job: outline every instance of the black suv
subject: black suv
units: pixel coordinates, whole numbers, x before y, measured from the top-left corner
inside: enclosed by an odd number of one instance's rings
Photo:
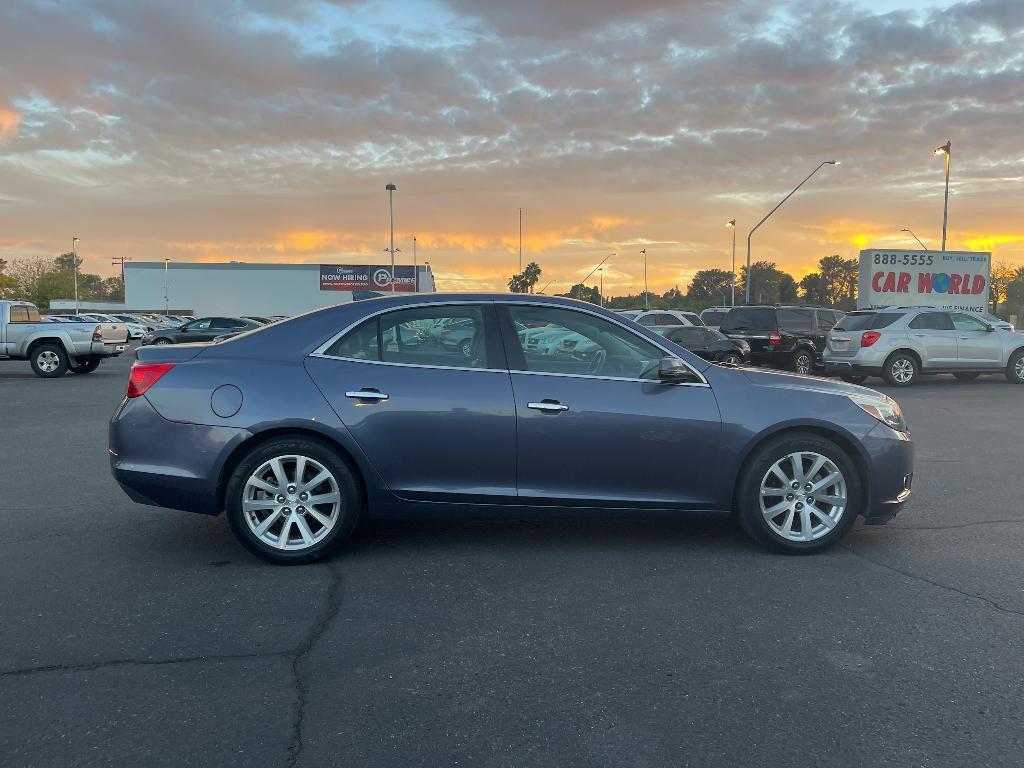
[[[777,305],[746,305],[732,308],[721,321],[720,331],[730,337],[748,342],[751,348],[751,362],[786,369],[805,374],[812,373],[815,367],[824,366],[821,355],[826,343],[826,334],[844,314],[840,312],[825,308]]]

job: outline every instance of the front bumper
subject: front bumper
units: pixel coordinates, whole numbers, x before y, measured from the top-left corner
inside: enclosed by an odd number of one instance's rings
[[[123,400],[112,418],[109,427],[109,459],[113,476],[129,497],[139,503],[213,515],[219,514],[223,507],[219,482],[224,462],[232,449],[251,434],[245,429],[181,423],[165,420],[144,396]]]
[[[861,441],[867,455],[868,499],[865,508],[865,522],[871,525],[888,523],[900,511],[910,496],[913,477],[914,445],[908,433],[899,432],[880,422]]]

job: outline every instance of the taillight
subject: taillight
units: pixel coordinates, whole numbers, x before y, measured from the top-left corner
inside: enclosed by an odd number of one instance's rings
[[[779,332],[771,332],[769,335],[768,342],[770,346],[779,346],[781,342],[781,336]]]
[[[144,363],[134,362],[131,368],[127,388],[127,398],[133,398],[142,395],[168,371],[174,367],[174,363]]]
[[[102,333],[98,325],[94,330],[92,334],[92,342],[102,342],[103,338]]]
[[[880,332],[876,331],[867,331],[862,334],[861,341],[861,347],[871,347],[881,336]]]

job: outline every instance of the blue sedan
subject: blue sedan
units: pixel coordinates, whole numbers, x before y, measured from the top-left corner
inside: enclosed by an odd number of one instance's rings
[[[896,402],[870,389],[805,376],[713,365],[615,313],[574,300],[530,295],[424,294],[379,298],[322,309],[216,343],[141,347],[129,378],[127,395],[112,418],[108,443],[113,474],[127,494],[138,502],[208,514],[225,513],[240,543],[259,556],[276,563],[308,562],[326,555],[347,540],[360,517],[537,512],[569,507],[622,511],[732,512],[750,537],[780,552],[800,554],[820,551],[839,540],[860,515],[872,524],[890,521],[911,493],[913,446]],[[583,339],[589,354],[539,354],[522,343],[518,328],[549,327]],[[469,344],[448,345],[422,328],[456,326]]]

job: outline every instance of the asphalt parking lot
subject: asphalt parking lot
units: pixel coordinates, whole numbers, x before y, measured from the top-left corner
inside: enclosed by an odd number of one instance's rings
[[[897,392],[918,446],[914,496],[892,526],[855,528],[838,549],[812,558],[769,555],[719,519],[601,519],[580,515],[554,520],[390,524],[365,528],[349,548],[327,562],[300,568],[274,568],[245,553],[222,520],[133,505],[110,478],[105,425],[124,392],[130,354],[85,377],[40,380],[24,362],[0,363],[0,764],[7,766],[325,766],[773,766],[1020,766],[1024,749],[1024,506],[1022,500],[1024,389],[995,376],[964,384],[943,376]]]

